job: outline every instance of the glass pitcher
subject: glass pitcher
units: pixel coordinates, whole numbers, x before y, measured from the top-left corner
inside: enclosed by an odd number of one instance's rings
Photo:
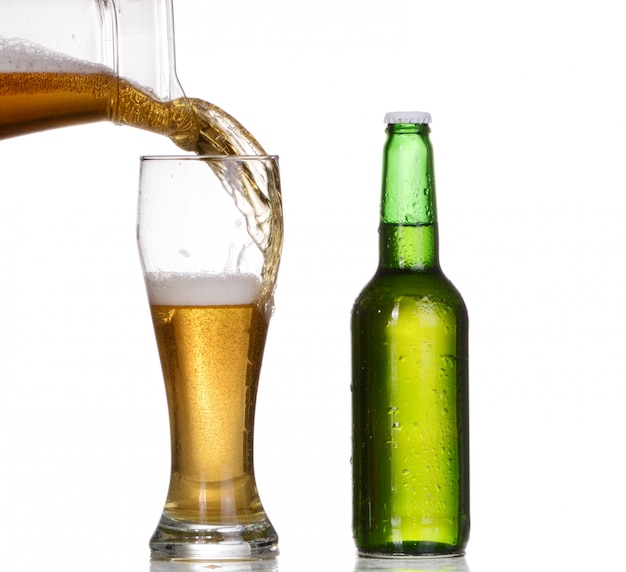
[[[150,2],[127,0],[14,0],[0,3],[0,139],[45,129],[103,120],[129,124],[159,132],[168,131],[169,113],[159,112],[159,102],[168,102],[185,96],[175,73],[173,13],[171,0],[154,0]]]

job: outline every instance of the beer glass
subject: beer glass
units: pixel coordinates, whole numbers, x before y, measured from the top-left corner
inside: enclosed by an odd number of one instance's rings
[[[138,216],[138,243],[168,402],[171,439],[171,477],[165,508],[150,544],[153,559],[246,559],[273,558],[277,553],[277,535],[262,506],[256,486],[253,465],[253,445],[255,402],[282,243],[282,216],[277,157],[268,156],[183,156],[141,158]]]

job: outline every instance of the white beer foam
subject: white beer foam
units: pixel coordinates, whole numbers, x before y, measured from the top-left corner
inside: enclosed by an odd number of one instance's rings
[[[261,286],[259,279],[254,274],[189,274],[161,272],[157,273],[146,273],[146,283],[149,301],[153,305],[192,306],[205,306],[238,305],[254,303],[258,298]]]
[[[9,39],[0,37],[0,72],[54,72],[74,73],[78,74],[111,72],[111,69],[103,65],[71,57],[48,49],[32,42],[16,38]]]

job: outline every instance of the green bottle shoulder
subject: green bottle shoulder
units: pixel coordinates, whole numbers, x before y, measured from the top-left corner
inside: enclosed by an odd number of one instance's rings
[[[428,298],[431,302],[447,306],[456,313],[467,314],[464,301],[460,293],[452,283],[440,270],[428,271],[383,271],[379,270],[363,289],[355,301],[353,312],[362,309],[380,309],[402,298],[413,298],[417,300]]]

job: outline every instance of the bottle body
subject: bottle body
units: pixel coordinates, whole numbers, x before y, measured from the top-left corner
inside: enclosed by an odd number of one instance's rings
[[[442,274],[379,273],[365,288],[355,303],[352,316],[353,362],[353,409],[354,535],[360,553],[385,555],[436,554],[463,554],[469,531],[468,437],[467,380],[467,312],[461,296]]]
[[[383,187],[380,234],[380,262],[376,273],[354,302],[351,319],[352,353],[353,533],[360,554],[386,556],[435,556],[464,554],[469,534],[468,319],[466,306],[459,292],[445,276],[439,267],[432,153],[426,126],[403,124],[389,127],[383,166]]]

